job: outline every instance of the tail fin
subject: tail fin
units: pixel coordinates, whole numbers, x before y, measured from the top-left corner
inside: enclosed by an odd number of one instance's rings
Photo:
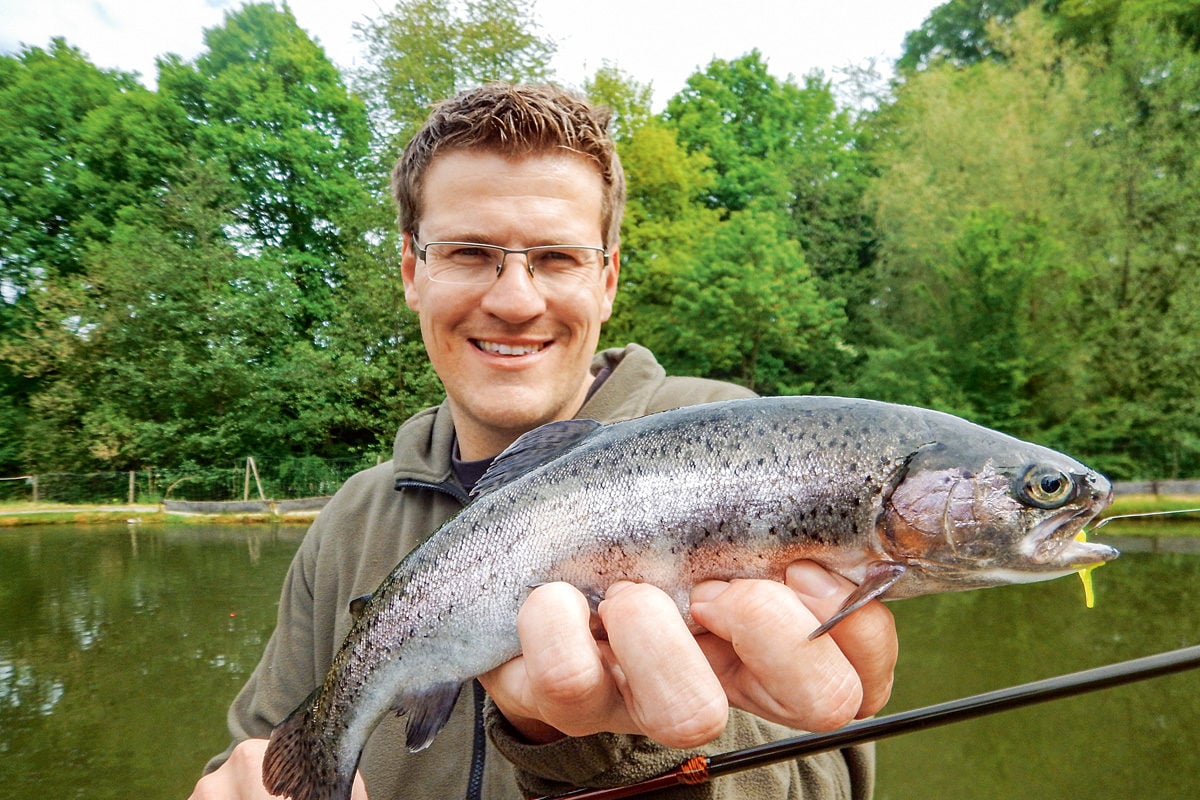
[[[263,785],[272,795],[288,797],[294,800],[349,800],[357,764],[339,764],[335,748],[317,733],[319,728],[314,718],[314,708],[319,689],[273,730],[263,763]]]

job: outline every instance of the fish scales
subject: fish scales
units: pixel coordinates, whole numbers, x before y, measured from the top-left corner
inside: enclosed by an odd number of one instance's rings
[[[684,408],[609,425],[578,421],[551,424],[528,434],[501,455],[477,488],[481,495],[400,563],[365,604],[319,689],[276,729],[263,766],[266,786],[301,800],[347,796],[364,741],[389,708],[409,714],[408,743],[411,750],[426,747],[449,714],[461,684],[519,654],[516,613],[533,585],[564,580],[596,599],[617,579],[652,583],[672,595],[686,619],[690,589],[703,579],[781,578],[788,563],[809,557],[860,585],[830,625],[876,596],[889,598],[1052,577],[1116,557],[1111,548],[1075,541],[1075,534],[1112,498],[1105,478],[1060,453],[930,410],[848,398],[791,397],[739,400]]]

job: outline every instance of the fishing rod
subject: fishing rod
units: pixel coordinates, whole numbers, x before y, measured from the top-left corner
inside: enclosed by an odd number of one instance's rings
[[[806,734],[744,749],[711,756],[696,756],[663,775],[621,787],[576,790],[562,795],[541,797],[536,800],[615,800],[675,786],[704,784],[717,777],[801,757],[1035,704],[1183,671],[1200,666],[1200,645],[1180,649],[993,691],[851,724],[832,732]]]

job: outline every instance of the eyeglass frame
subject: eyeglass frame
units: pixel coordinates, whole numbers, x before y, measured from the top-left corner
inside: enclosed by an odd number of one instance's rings
[[[610,264],[610,251],[605,247],[577,244],[562,244],[540,245],[524,248],[511,248],[480,242],[452,241],[436,241],[428,242],[422,247],[414,234],[411,241],[416,257],[424,261],[428,270],[428,247],[438,245],[450,245],[478,247],[501,252],[501,258],[496,267],[496,279],[501,275],[509,255],[520,254],[525,256],[525,268],[531,278],[535,277],[532,261],[529,257],[529,253],[540,250],[571,249],[583,249],[599,252],[602,256],[602,269]],[[457,284],[445,282],[449,285],[486,285],[485,283],[475,284]],[[431,273],[429,279],[442,284]]]

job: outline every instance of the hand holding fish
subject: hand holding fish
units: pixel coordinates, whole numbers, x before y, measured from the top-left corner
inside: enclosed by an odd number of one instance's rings
[[[897,647],[892,614],[880,603],[872,603],[837,627],[831,635],[810,641],[806,635],[835,611],[855,586],[810,562],[798,562],[787,571],[788,585],[768,580],[708,581],[696,587],[692,596],[694,618],[709,630],[696,636],[685,626],[673,598],[649,584],[619,583],[610,588],[598,610],[608,638],[597,643],[589,629],[590,611],[585,597],[568,584],[548,584],[533,592],[517,617],[523,655],[480,677],[502,713],[525,738],[538,743],[603,731],[645,734],[662,743],[681,748],[697,746],[713,739],[723,730],[730,705],[786,725],[812,730],[827,730],[878,711],[889,697]]]
[[[857,586],[811,561],[799,561],[787,566],[784,583],[768,580],[706,581],[696,586],[691,593],[691,615],[710,632],[696,639],[719,677],[732,705],[774,722],[811,731],[830,730],[879,712],[889,700],[899,647],[892,613],[878,600],[867,604],[835,626],[827,635],[813,639],[808,635],[822,622],[834,616]]]

